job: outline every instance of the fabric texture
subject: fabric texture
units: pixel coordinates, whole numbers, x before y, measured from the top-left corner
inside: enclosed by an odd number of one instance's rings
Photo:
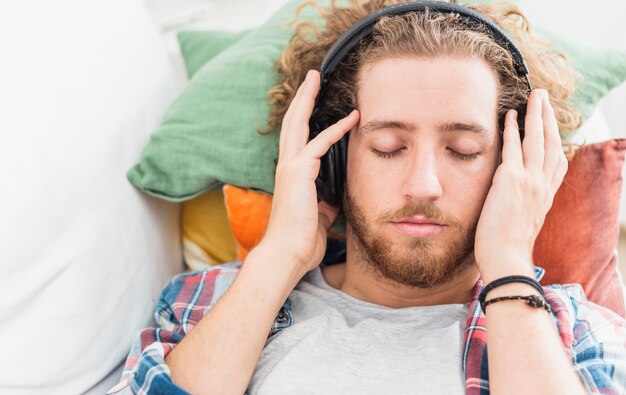
[[[222,190],[208,192],[182,203],[182,215],[183,253],[187,266],[193,270],[199,270],[208,266],[235,260],[237,249],[233,235],[230,229]]]
[[[162,393],[182,394],[187,393],[171,381],[165,357],[217,302],[234,280],[240,267],[239,262],[215,267],[198,272],[179,275],[172,279],[165,288],[158,302],[155,313],[158,328],[147,328],[138,335],[130,351],[120,383],[110,390],[108,394],[129,393]],[[626,390],[626,322],[614,312],[589,302],[579,285],[551,285],[544,288],[547,300],[553,311],[553,318],[564,347],[571,360],[578,375],[589,393],[623,394]],[[469,303],[462,357],[462,364],[465,375],[465,386],[467,395],[481,395],[489,393],[489,383],[487,357],[486,320],[477,299],[484,286],[480,279],[473,289],[473,296]],[[288,298],[276,318],[270,332],[270,337],[295,324],[292,312],[292,301]],[[540,281],[544,269],[536,268],[536,278]]]
[[[192,270],[198,270],[213,265],[234,261],[239,250],[228,223],[223,191],[219,189],[205,193],[183,202],[182,209],[183,254],[186,265]],[[203,65],[244,36],[247,32],[202,31],[178,32],[178,40],[188,76],[190,80]]]
[[[56,2],[4,2],[0,7],[0,40],[4,53],[0,76],[0,254],[0,338],[4,339],[0,364],[0,395],[33,395],[102,394],[119,380],[118,367],[123,364],[136,331],[151,324],[154,305],[165,282],[182,270],[179,206],[142,194],[125,180],[126,170],[139,160],[139,153],[176,95],[176,80],[158,32],[142,0],[114,0],[94,3],[77,0],[64,0]]]
[[[224,200],[229,223],[237,245],[237,259],[243,261],[246,257],[249,251],[257,245],[262,239],[264,235],[268,224],[271,211],[272,199],[271,195],[263,192],[240,188],[230,185],[225,185],[223,189],[224,193]]]
[[[183,31],[178,33],[178,41],[185,64],[186,72],[190,80],[202,66],[221,52],[235,43],[249,32],[245,30],[240,32],[212,31]]]
[[[317,267],[305,275],[289,296],[294,324],[268,340],[256,366],[248,387],[250,395],[295,394],[306,388],[307,394],[407,394],[420,395],[443,394],[464,394],[465,388],[462,364],[463,340],[469,303],[410,307],[395,309],[360,300],[330,286],[323,277],[321,270]]]
[[[557,32],[550,31],[546,29],[538,29],[538,34],[552,41],[552,46],[566,54],[575,70],[584,78],[576,92],[572,102],[581,112],[584,119],[588,119],[596,107],[599,100],[611,91],[615,87],[626,81],[626,50],[610,49],[594,46],[575,40],[570,39]]]
[[[547,216],[541,231],[535,244],[534,255],[534,263],[546,269],[544,284],[558,283],[563,284],[576,283],[581,284],[589,299],[596,303],[609,308],[624,317],[626,313],[624,303],[623,282],[619,272],[617,250],[619,239],[619,219],[618,214],[622,183],[622,170],[626,153],[626,139],[618,139],[584,146],[577,151],[574,158],[570,161],[568,171],[554,199],[553,205]]]
[[[244,35],[201,68],[166,113],[161,126],[144,148],[140,162],[128,171],[127,175],[130,182],[145,192],[172,201],[182,201],[227,184],[257,188],[268,192],[273,191],[275,166],[278,147],[278,133],[263,135],[257,131],[266,129],[269,110],[267,102],[267,92],[278,80],[272,69],[275,61],[291,37],[293,30],[284,26],[293,18],[296,8],[303,0],[290,1],[260,27]],[[312,18],[316,12],[309,8],[302,13],[303,18]]]

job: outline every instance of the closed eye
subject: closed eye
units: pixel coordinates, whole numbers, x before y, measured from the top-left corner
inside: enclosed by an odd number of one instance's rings
[[[446,149],[455,157],[461,160],[471,160],[477,158],[480,154],[480,152],[478,152],[470,154],[465,154],[461,153],[449,148]]]
[[[376,155],[382,158],[390,158],[395,156],[399,154],[404,148],[403,148],[393,151],[388,152],[384,151],[380,151],[376,149],[372,148],[372,152]]]
[[[449,148],[448,147],[448,151],[455,157],[461,160],[471,160],[477,158],[480,154],[480,152],[469,154],[464,154]],[[394,151],[386,152],[388,151],[382,151],[372,148],[372,152],[376,155],[382,158],[391,158],[399,155],[404,148],[399,149]]]

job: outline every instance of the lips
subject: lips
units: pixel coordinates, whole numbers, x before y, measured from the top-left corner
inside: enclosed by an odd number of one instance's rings
[[[391,222],[393,228],[397,231],[406,235],[414,237],[432,237],[444,231],[447,226],[439,223],[433,219],[421,217],[412,217],[410,218],[405,218]]]
[[[428,218],[424,217],[408,217],[410,218],[405,218],[398,220],[392,222],[397,223],[401,223],[422,224],[427,224],[438,225],[442,226],[444,225],[440,223],[433,219]]]

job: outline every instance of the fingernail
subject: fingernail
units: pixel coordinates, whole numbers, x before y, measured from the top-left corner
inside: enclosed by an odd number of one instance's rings
[[[309,70],[307,71],[309,72],[307,72],[305,80],[307,81],[310,80],[311,76],[313,72],[313,70],[311,69]]]

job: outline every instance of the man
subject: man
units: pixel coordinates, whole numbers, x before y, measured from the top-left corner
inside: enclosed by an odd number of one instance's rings
[[[353,52],[326,89],[350,92],[338,100],[328,99],[324,108],[349,105],[356,109],[309,141],[309,122],[320,86],[319,72],[310,70],[295,95],[286,95],[290,104],[283,118],[272,212],[266,235],[241,266],[234,264],[176,277],[165,289],[157,309],[161,329],[142,331],[142,338],[133,346],[120,387],[134,392],[191,393],[364,393],[518,393],[545,394],[621,393],[626,390],[626,331],[623,319],[586,301],[579,286],[535,288],[533,280],[543,272],[532,264],[532,247],[567,168],[559,135],[559,124],[546,89],[534,89],[524,105],[525,88],[513,71],[510,52],[479,28],[471,28],[453,13],[409,12],[375,21],[374,34]],[[347,221],[346,263],[318,267],[326,249],[327,232],[340,210],[323,201],[318,203],[316,185],[321,157],[346,134],[350,134],[343,206]],[[284,82],[297,75],[312,47],[328,48],[341,32],[384,4],[375,1],[327,13],[327,34],[303,43],[294,42],[284,53],[303,55],[281,70]],[[510,282],[486,291],[488,307],[477,303],[484,286],[513,275],[523,276],[525,282]],[[523,103],[525,136],[521,142],[516,110]],[[523,300],[498,300],[502,297],[527,298]],[[568,107],[559,99],[559,110]],[[277,103],[274,112],[283,115]],[[310,63],[320,64],[319,56]]]

